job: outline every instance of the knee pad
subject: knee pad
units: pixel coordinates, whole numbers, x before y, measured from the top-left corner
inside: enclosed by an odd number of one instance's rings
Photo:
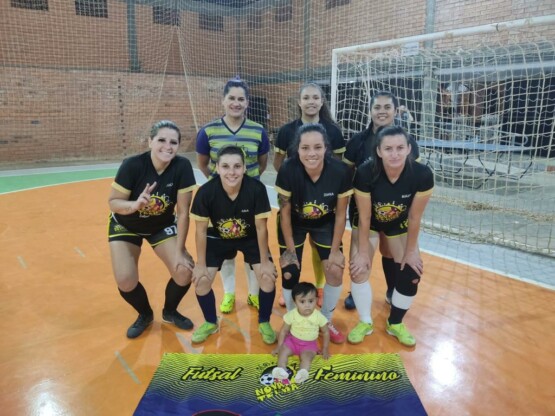
[[[395,286],[395,289],[401,294],[407,296],[413,296],[417,294],[418,284],[420,280],[420,277],[407,263],[402,271],[399,263],[395,263],[396,267],[397,279]]]
[[[297,266],[292,264],[282,268],[282,284],[283,288],[287,289],[291,289],[299,282],[300,276],[300,270]],[[286,274],[290,276],[289,278],[284,277]]]

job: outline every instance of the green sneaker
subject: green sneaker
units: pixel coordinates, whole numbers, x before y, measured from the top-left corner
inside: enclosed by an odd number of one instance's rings
[[[373,324],[363,322],[359,322],[348,335],[348,342],[352,344],[358,344],[363,341],[365,336],[372,334],[373,330]]]
[[[225,293],[224,297],[220,305],[220,311],[225,314],[228,314],[232,312],[234,307],[235,299],[235,294],[233,293]]]
[[[256,295],[249,294],[247,300],[248,305],[252,306],[253,307],[258,310],[259,310],[259,297],[260,296]]]
[[[269,322],[259,323],[259,331],[262,336],[263,342],[267,344],[272,344],[276,342],[277,337],[275,332],[272,328]]]
[[[416,342],[415,338],[410,334],[406,327],[403,323],[395,324],[391,325],[387,322],[386,330],[388,334],[392,335],[396,337],[400,343],[406,346],[415,346]]]
[[[198,329],[193,332],[191,340],[194,343],[198,343],[203,342],[211,335],[218,331],[218,325],[213,323],[208,322],[204,322]]]

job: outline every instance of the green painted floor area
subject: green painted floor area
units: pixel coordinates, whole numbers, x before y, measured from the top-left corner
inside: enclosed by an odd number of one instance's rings
[[[26,174],[22,170],[20,175],[8,176],[0,176],[0,194],[36,188],[89,180],[115,177],[117,168],[111,168],[107,169],[89,170],[45,173],[38,173]]]

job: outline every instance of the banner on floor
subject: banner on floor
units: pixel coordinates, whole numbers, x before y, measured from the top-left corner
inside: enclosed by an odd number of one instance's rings
[[[178,415],[219,416],[230,415],[253,416],[281,416],[344,415],[350,413],[354,415],[427,415],[408,377],[398,354],[372,354],[334,355],[327,361],[319,355],[313,360],[308,381],[298,385],[294,381],[294,376],[299,367],[297,359],[290,358],[288,369],[292,383],[284,384],[273,379],[272,372],[277,363],[277,358],[271,355],[237,354],[193,354],[171,353],[164,356],[136,410],[134,415]]]

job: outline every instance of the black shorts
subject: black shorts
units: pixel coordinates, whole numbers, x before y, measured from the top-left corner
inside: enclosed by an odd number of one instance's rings
[[[141,247],[144,238],[147,240],[151,247],[155,247],[160,244],[169,239],[177,236],[177,226],[175,222],[156,232],[151,234],[138,234],[130,231],[122,225],[117,222],[112,214],[110,214],[108,229],[109,242],[116,241],[125,241]]]
[[[379,223],[378,228],[371,224],[370,229],[376,232],[385,234],[388,237],[394,237],[402,235],[407,233],[408,229],[408,219],[397,223],[384,225]]]
[[[235,258],[238,252],[242,252],[246,263],[250,265],[261,263],[258,242],[257,238],[239,239],[229,239],[225,240],[218,238],[213,238],[207,237],[206,254],[206,263],[207,267],[217,267],[219,271],[224,261],[225,260]]]
[[[292,225],[293,233],[293,238],[296,249],[302,253],[302,249],[307,235],[308,234],[314,243],[321,260],[328,260],[331,249],[331,245],[333,240],[334,223],[332,222],[322,224],[317,227],[308,227],[295,224]],[[280,218],[278,214],[277,226],[278,242],[281,252],[285,251],[286,247],[280,224]]]

